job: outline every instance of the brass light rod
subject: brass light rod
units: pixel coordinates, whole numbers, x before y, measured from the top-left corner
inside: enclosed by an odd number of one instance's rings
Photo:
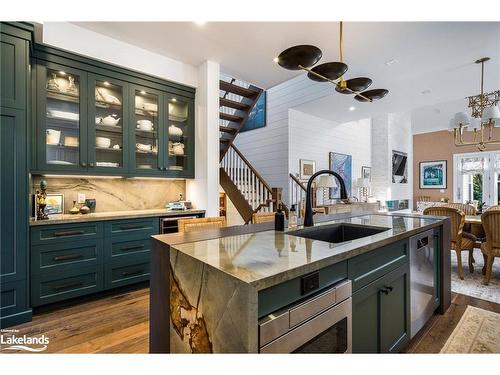
[[[303,70],[331,83],[337,86],[338,84],[339,83],[326,77],[314,71],[299,64],[298,67]],[[343,88],[343,89],[348,91],[353,94],[355,94],[369,102],[373,102],[373,99],[367,97],[347,87]]]

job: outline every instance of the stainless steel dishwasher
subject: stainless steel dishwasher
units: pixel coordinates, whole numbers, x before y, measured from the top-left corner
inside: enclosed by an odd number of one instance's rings
[[[417,332],[421,329],[433,314],[436,308],[437,294],[436,266],[437,262],[434,245],[434,230],[430,230],[421,233],[410,238],[410,280],[411,310],[411,337],[413,338]]]

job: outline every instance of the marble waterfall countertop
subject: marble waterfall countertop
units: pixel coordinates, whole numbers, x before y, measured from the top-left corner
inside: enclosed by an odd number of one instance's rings
[[[203,213],[206,211],[202,210],[192,209],[180,211],[170,211],[165,208],[159,209],[134,210],[120,211],[114,211],[83,214],[62,214],[50,215],[48,220],[36,220],[32,218],[30,220],[30,226],[57,224],[62,224],[93,221],[115,220],[120,219],[130,219],[146,217],[153,217],[174,216],[186,214],[192,214]]]
[[[326,225],[336,223],[348,223],[389,228],[389,230],[373,235],[350,241],[336,244],[294,236],[287,233],[271,230],[179,244],[178,239],[169,242],[169,235],[159,235],[153,237],[168,246],[197,260],[234,277],[258,290],[264,289],[280,283],[353,257],[415,234],[442,225],[444,218],[437,217],[385,214],[369,214],[361,216],[344,218],[316,223],[315,226]]]

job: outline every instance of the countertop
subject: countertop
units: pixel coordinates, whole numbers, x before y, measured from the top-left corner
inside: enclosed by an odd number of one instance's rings
[[[369,214],[360,216],[341,218],[317,223],[316,226],[337,223],[349,223],[390,228],[389,230],[370,236],[347,242],[336,244],[294,236],[287,233],[270,230],[259,231],[270,226],[256,228],[256,233],[247,233],[200,241],[193,238],[193,242],[181,243],[179,236],[159,235],[153,237],[158,241],[162,242],[170,247],[251,285],[258,290],[264,289],[327,266],[337,263],[423,231],[441,225],[445,218],[413,215],[377,214]],[[230,234],[232,228],[226,228]]]
[[[30,219],[30,226],[72,223],[94,221],[99,221],[121,219],[129,219],[147,217],[178,216],[176,215],[204,213],[206,211],[194,209],[179,211],[169,211],[165,208],[160,209],[135,210],[123,211],[104,212],[84,214],[68,214],[50,215],[48,220],[40,220]]]

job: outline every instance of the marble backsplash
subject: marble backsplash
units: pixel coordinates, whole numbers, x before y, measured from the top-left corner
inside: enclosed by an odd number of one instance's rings
[[[113,178],[59,177],[51,177],[33,176],[31,180],[32,194],[37,189],[41,180],[44,179],[48,182],[47,194],[64,194],[64,213],[68,213],[77,197],[77,193],[84,193],[87,199],[96,199],[96,212],[154,209],[162,208],[170,201],[178,200],[180,192],[185,198],[185,180],[141,179]]]

